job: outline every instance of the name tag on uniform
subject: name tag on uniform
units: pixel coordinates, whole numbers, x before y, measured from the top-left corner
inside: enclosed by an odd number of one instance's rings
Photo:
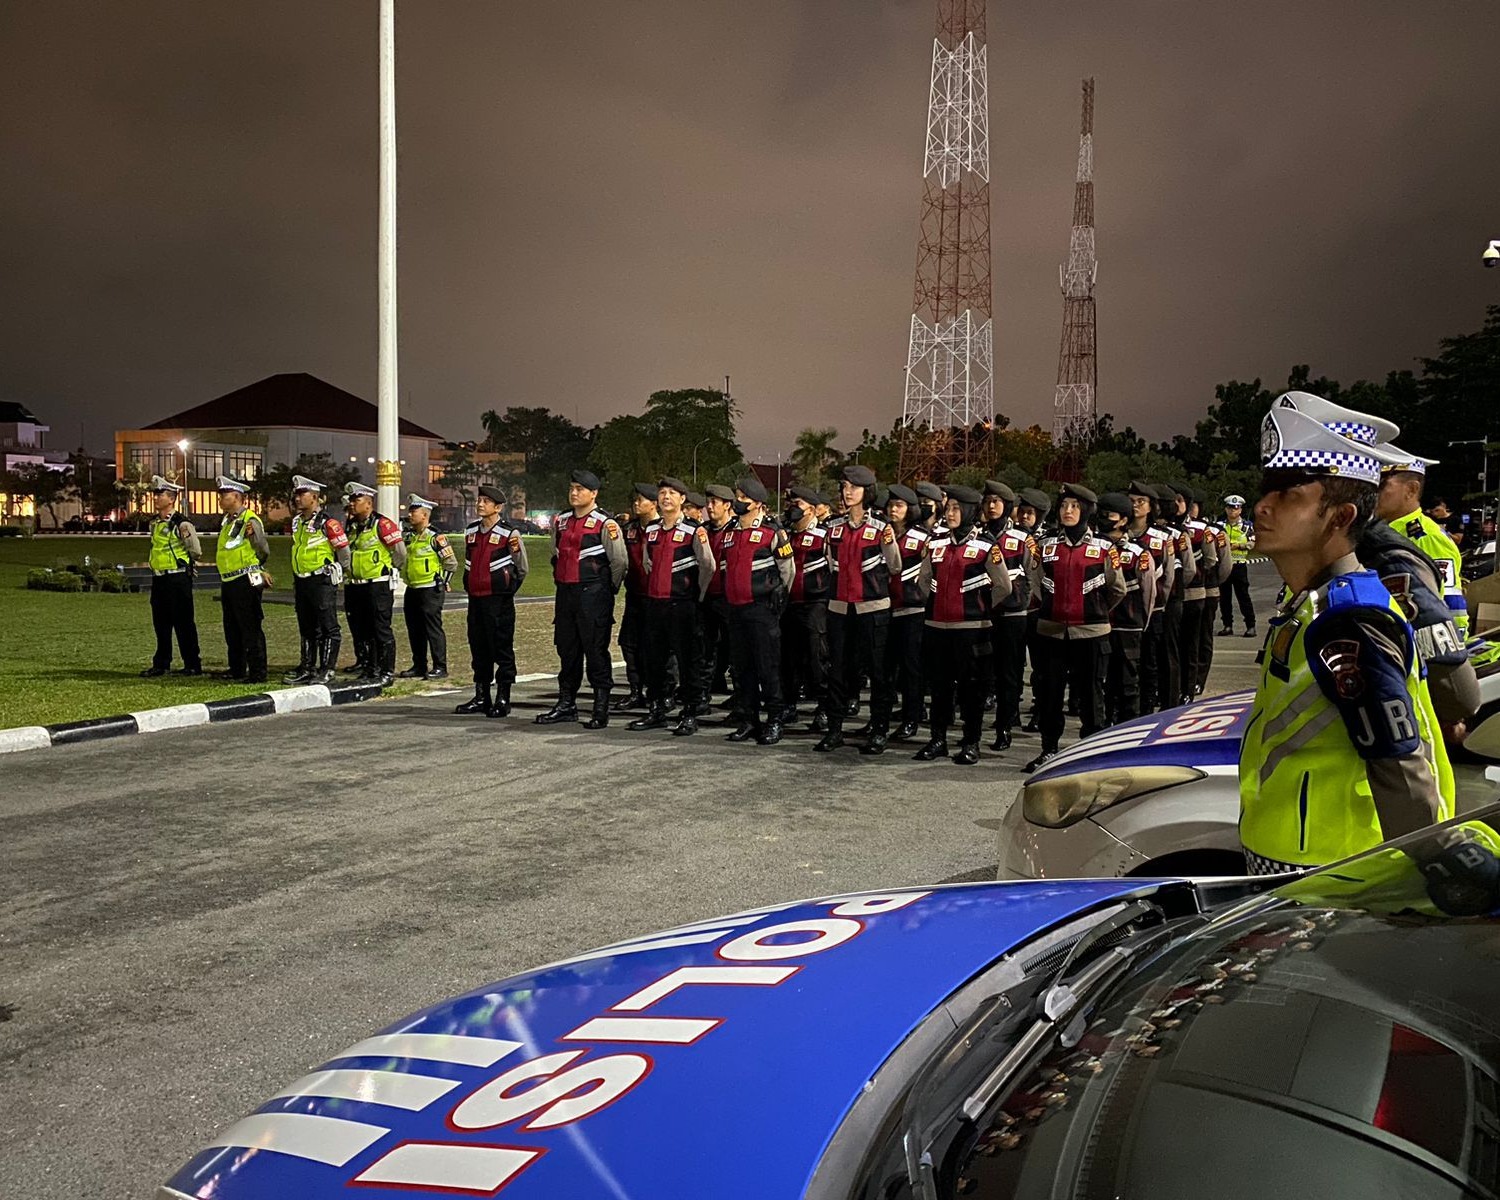
[[[681,543],[686,540],[686,535],[679,531],[674,531],[673,538],[674,543]]]
[[[921,543],[921,539],[913,533],[904,540],[903,549],[913,550],[917,549]]]
[[[815,539],[813,534],[804,534],[801,540],[801,545],[805,547],[811,547],[814,543]]]
[[[1085,558],[1096,559],[1100,557],[1101,553],[1098,547],[1090,545],[1085,547]]]
[[[946,544],[939,544],[931,549],[931,557],[933,562],[941,562],[944,557],[946,549]]]
[[[477,540],[477,534],[468,534],[465,539],[468,544],[473,545]]]
[[[598,527],[599,523],[598,518],[592,517],[586,518],[584,523],[587,530],[592,530]]]
[[[979,558],[982,552],[980,549],[970,546],[965,546],[963,552],[963,557],[967,560],[971,560]]]
[[[762,532],[759,530],[755,530],[750,533],[749,539],[752,544],[760,544],[764,539]]]
[[[864,540],[876,540],[877,536],[877,532],[874,528],[866,527],[863,531],[862,535]]]
[[[502,539],[498,531],[489,533],[489,540],[492,545],[497,545],[501,543]]]

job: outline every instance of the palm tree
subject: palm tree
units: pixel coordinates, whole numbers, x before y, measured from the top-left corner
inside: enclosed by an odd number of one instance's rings
[[[818,428],[804,428],[798,435],[790,459],[798,479],[810,486],[815,486],[824,479],[828,472],[842,462],[842,455],[834,448],[833,443],[838,436],[838,430],[832,427]]]

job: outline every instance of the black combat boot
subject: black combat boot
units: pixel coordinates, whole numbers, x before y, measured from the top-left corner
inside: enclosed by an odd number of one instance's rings
[[[312,681],[314,668],[315,642],[304,637],[301,641],[300,657],[298,666],[283,676],[283,682],[289,684],[305,684]]]
[[[558,700],[552,708],[534,717],[534,723],[544,725],[575,722],[579,719],[574,695],[570,693],[560,693]]]
[[[674,736],[682,737],[695,735],[698,730],[696,704],[692,709],[685,710],[677,724],[671,731]]]
[[[953,761],[959,765],[976,765],[980,760],[980,754],[977,742],[962,742],[953,756]]]
[[[335,667],[339,642],[331,638],[319,638],[317,644],[317,660],[312,682],[330,686],[335,681]]]
[[[949,754],[945,734],[934,730],[931,740],[913,756],[914,761],[929,762],[947,758]]]
[[[511,711],[511,684],[507,682],[497,682],[495,686],[495,696],[494,701],[486,715],[492,718],[503,718],[509,715]]]
[[[639,685],[631,685],[626,695],[611,702],[611,712],[623,712],[648,707],[648,702],[644,692]]]
[[[373,644],[360,640],[354,640],[355,660],[353,664],[340,670],[341,674],[363,677],[371,673],[373,669]]]
[[[582,722],[582,727],[591,730],[602,729],[608,727],[611,704],[608,691],[596,691],[593,700],[592,714],[588,720]]]
[[[762,746],[772,746],[778,744],[782,738],[783,730],[782,723],[774,718],[768,721],[756,738],[757,743]]]
[[[994,740],[990,744],[990,749],[997,752],[1010,748],[1012,741],[1011,731],[1007,728],[996,728]]]
[[[883,721],[872,726],[866,742],[860,748],[860,753],[864,755],[878,755],[884,752],[888,743],[888,728],[886,723]]]
[[[632,721],[627,725],[627,729],[634,731],[639,731],[665,728],[668,724],[666,703],[662,701],[655,701],[650,706],[644,716]]]
[[[474,696],[469,700],[456,706],[454,712],[461,715],[476,714],[489,715],[492,707],[490,685],[486,682],[476,682]]]

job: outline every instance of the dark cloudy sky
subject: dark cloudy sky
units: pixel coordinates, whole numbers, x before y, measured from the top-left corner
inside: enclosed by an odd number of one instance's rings
[[[636,408],[651,389],[734,381],[748,453],[773,457],[804,424],[886,428],[899,412],[915,249],[933,3],[923,0],[400,0],[398,27],[403,411],[451,438],[476,435],[480,410],[512,404],[547,404],[590,424]],[[1477,328],[1500,279],[1477,264],[1485,239],[1500,235],[1500,29],[1494,2],[1399,1],[990,0],[997,406],[1018,422],[1049,421],[1062,309],[1055,271],[1067,248],[1081,76],[1096,75],[1101,406],[1154,438],[1191,426],[1220,380],[1263,373],[1275,382],[1294,360],[1348,380],[1407,364],[1446,334]],[[83,420],[90,444],[277,371],[309,371],[373,399],[375,378],[376,0],[0,0],[0,396],[29,402],[71,444]]]

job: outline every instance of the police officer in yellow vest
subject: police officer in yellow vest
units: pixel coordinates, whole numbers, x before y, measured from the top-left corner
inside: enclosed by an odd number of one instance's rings
[[[1453,815],[1453,779],[1409,624],[1374,571],[1362,570],[1354,553],[1355,540],[1373,515],[1380,467],[1372,445],[1337,434],[1314,415],[1277,402],[1263,422],[1261,497],[1254,509],[1257,549],[1271,557],[1290,595],[1271,620],[1260,661],[1261,675],[1239,762],[1241,837],[1251,873],[1269,873],[1326,864]]]
[[[1256,619],[1248,581],[1249,556],[1255,547],[1255,531],[1253,523],[1244,517],[1245,499],[1237,494],[1228,494],[1223,499],[1225,518],[1223,525],[1231,556],[1232,568],[1229,576],[1221,587],[1219,601],[1221,624],[1218,636],[1231,636],[1233,632],[1232,622],[1233,604],[1237,602],[1245,626],[1244,637],[1253,638],[1256,632]]]
[[[408,502],[409,529],[405,536],[407,557],[402,573],[406,586],[403,602],[404,618],[412,651],[413,667],[399,673],[402,678],[442,679],[447,677],[447,645],[442,619],[443,601],[459,563],[446,535],[430,527],[435,502],[411,493]]]
[[[263,624],[262,594],[268,580],[263,568],[271,552],[263,521],[247,507],[248,484],[224,475],[217,477],[217,492],[223,519],[217,539],[215,558],[220,580],[221,613],[229,664],[225,677],[249,683],[267,682],[267,655]]]
[[[345,610],[356,649],[363,643],[366,669],[359,681],[389,686],[395,680],[396,646],[392,625],[395,579],[409,558],[399,524],[374,510],[375,489],[358,482],[349,482],[344,490],[352,512],[348,532],[351,561],[345,586]]]
[[[1415,456],[1390,443],[1382,443],[1378,448],[1385,457],[1376,516],[1418,546],[1437,566],[1444,599],[1461,638],[1467,640],[1469,621],[1462,583],[1460,551],[1443,527],[1420,509],[1427,468],[1439,461]]]
[[[298,667],[282,677],[285,683],[331,683],[342,641],[337,616],[337,588],[351,562],[348,537],[341,522],[323,509],[323,484],[300,475],[293,475],[292,565],[294,578],[294,600],[301,641],[301,653]]]
[[[200,539],[193,525],[176,507],[183,488],[159,476],[153,476],[151,488],[157,515],[151,526],[149,560],[153,575],[150,602],[156,645],[152,666],[140,673],[148,678],[166,674],[172,661],[172,638],[175,633],[183,664],[178,673],[193,676],[202,674],[199,640],[195,622],[192,591],[193,564],[201,555]]]

